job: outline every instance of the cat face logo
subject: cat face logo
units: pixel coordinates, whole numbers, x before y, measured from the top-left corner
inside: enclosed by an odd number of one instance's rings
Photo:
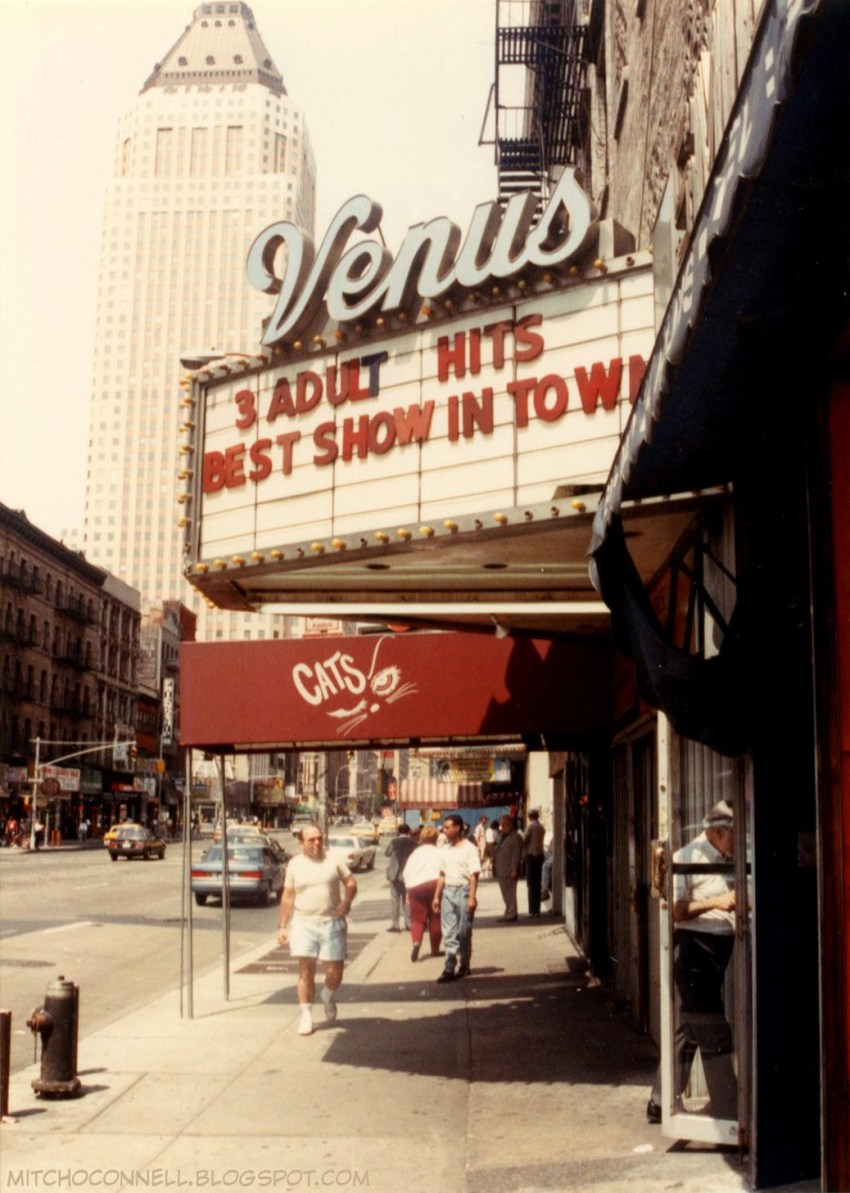
[[[292,678],[297,692],[308,703],[317,707],[336,701],[341,696],[362,696],[355,705],[327,709],[327,715],[337,722],[336,733],[345,737],[370,716],[378,712],[386,705],[418,692],[416,683],[403,683],[401,669],[394,663],[378,668],[378,656],[387,637],[381,637],[376,644],[369,671],[365,673],[357,667],[351,655],[338,651],[320,663],[313,665],[301,663],[293,667]]]

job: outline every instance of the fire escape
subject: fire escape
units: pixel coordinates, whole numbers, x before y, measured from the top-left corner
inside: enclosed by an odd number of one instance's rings
[[[589,0],[496,0],[497,12],[495,81],[490,95],[495,107],[495,150],[500,204],[505,205],[514,194],[530,190],[538,194],[540,211],[563,166],[579,164],[586,121],[586,106],[584,99]]]

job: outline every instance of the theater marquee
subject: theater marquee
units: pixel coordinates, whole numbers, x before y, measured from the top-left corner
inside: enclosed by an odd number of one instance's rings
[[[247,269],[254,284],[279,294],[265,333],[269,357],[216,360],[184,382],[192,417],[186,421],[184,515],[190,580],[218,605],[235,608],[310,603],[405,601],[415,592],[441,602],[474,601],[495,590],[507,601],[595,599],[585,564],[588,523],[640,384],[654,337],[651,263],[646,255],[598,258],[586,200],[569,170],[536,226],[529,196],[518,196],[503,214],[495,203],[477,208],[462,248],[457,228],[442,219],[411,229],[395,259],[376,241],[347,242],[353,231],[370,232],[381,212],[361,195],[343,207],[317,253],[292,224],[272,225],[253,245]],[[281,277],[274,272],[284,245],[288,264]]]

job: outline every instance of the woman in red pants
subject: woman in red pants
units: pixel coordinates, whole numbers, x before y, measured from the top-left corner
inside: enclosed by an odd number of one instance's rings
[[[439,834],[434,826],[426,826],[421,829],[418,846],[412,851],[404,865],[402,876],[405,885],[410,913],[412,946],[411,960],[416,962],[427,926],[432,955],[439,955],[441,940],[440,916],[432,911],[432,903],[440,871],[439,851],[435,843]]]

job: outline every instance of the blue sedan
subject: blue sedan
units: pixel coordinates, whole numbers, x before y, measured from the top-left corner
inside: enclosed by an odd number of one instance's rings
[[[230,897],[232,901],[242,897],[268,906],[282,891],[287,861],[280,861],[268,846],[239,844],[228,847],[228,869]],[[222,887],[223,851],[220,845],[209,850],[200,862],[194,863],[191,870],[191,888],[197,904],[205,905],[209,897],[222,898]]]

